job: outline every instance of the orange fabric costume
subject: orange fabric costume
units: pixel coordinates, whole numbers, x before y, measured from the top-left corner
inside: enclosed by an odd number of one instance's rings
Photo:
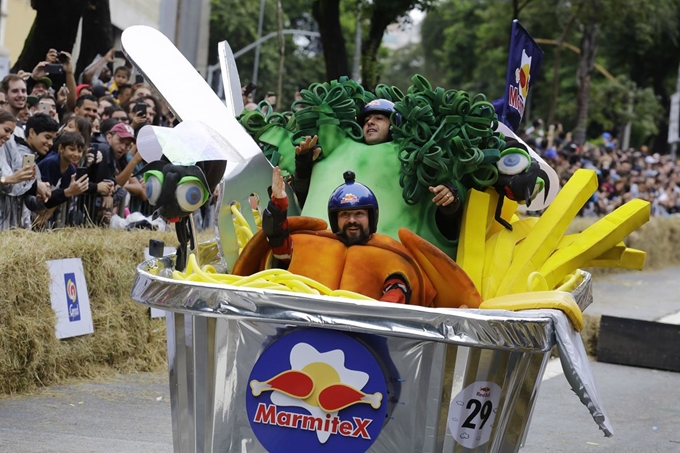
[[[294,250],[288,270],[293,273],[309,277],[333,289],[341,289],[357,292],[378,300],[382,297],[384,284],[389,275],[400,274],[408,284],[411,290],[411,305],[431,306],[436,293],[431,283],[418,264],[410,255],[404,246],[390,237],[373,233],[367,243],[348,247],[337,239],[336,235],[328,230],[323,231],[304,231],[292,232]]]
[[[401,274],[409,284],[412,293],[410,303],[415,305],[441,307],[464,307],[477,308],[481,302],[481,297],[466,273],[446,255],[431,244],[408,230],[403,229],[399,232],[401,243],[387,236],[374,233],[366,244],[347,246],[338,240],[335,234],[326,229],[328,225],[323,220],[306,217],[288,217],[294,246],[289,271],[311,278],[333,289],[344,289],[354,291],[380,300],[385,279],[392,274]],[[271,250],[263,232],[259,231],[247,244],[236,263],[232,273],[236,275],[250,275],[265,268]]]

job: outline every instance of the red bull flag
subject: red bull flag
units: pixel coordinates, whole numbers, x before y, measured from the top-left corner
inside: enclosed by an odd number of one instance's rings
[[[539,71],[543,56],[543,52],[523,26],[517,20],[513,20],[509,53],[506,86],[504,96],[492,103],[500,120],[514,131],[518,129],[523,115],[529,90]]]

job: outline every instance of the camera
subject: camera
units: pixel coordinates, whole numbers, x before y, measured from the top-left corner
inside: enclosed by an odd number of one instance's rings
[[[68,56],[63,52],[59,52],[57,59],[62,65],[67,63],[69,60]]]
[[[48,75],[64,74],[63,66],[62,64],[48,64],[44,66],[45,73]]]
[[[146,103],[142,102],[137,102],[133,108],[133,112],[134,114],[138,114],[142,116],[146,116],[147,108],[148,107]]]
[[[88,168],[86,167],[77,167],[76,172],[76,178],[74,179],[78,180],[80,179],[88,173]]]

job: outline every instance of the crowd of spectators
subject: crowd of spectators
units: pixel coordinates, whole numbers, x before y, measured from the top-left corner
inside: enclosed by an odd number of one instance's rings
[[[144,181],[138,173],[144,163],[136,147],[136,135],[144,125],[174,126],[176,121],[169,109],[125,59],[117,59],[114,49],[97,58],[79,75],[75,75],[70,53],[50,49],[45,59],[29,72],[23,71],[3,77],[0,88],[0,231],[12,228],[44,229],[64,225],[110,225],[111,221],[137,211],[148,217],[153,210],[147,201]],[[605,132],[596,142],[578,146],[559,124],[545,131],[541,120],[536,120],[522,135],[555,169],[563,185],[578,168],[594,169],[599,175],[599,188],[580,213],[585,216],[606,215],[632,198],[641,198],[652,202],[652,215],[680,215],[680,166],[668,156],[649,153],[647,148],[620,150],[611,135]],[[244,103],[252,107],[251,93],[244,87]],[[275,93],[268,93],[266,100],[273,106],[276,101]],[[205,217],[213,207],[203,207]]]
[[[77,76],[69,53],[50,49],[45,59],[29,72],[23,71],[2,78],[0,94],[0,231],[12,228],[44,229],[64,225],[109,225],[115,216],[124,216],[133,211],[150,215],[153,208],[147,203],[144,181],[136,173],[144,164],[136,146],[136,135],[145,124],[173,126],[176,119],[127,61],[117,58],[113,49],[105,55],[99,57]]]
[[[630,148],[622,151],[610,133],[605,132],[597,139],[580,146],[574,143],[569,132],[562,131],[561,125],[557,124],[545,131],[541,120],[537,120],[524,132],[523,137],[556,171],[563,186],[575,171],[582,168],[595,170],[598,175],[599,188],[579,214],[585,216],[594,217],[606,215],[633,198],[648,200],[652,206],[652,216],[680,216],[680,163],[669,155],[652,154],[646,145],[638,149]]]

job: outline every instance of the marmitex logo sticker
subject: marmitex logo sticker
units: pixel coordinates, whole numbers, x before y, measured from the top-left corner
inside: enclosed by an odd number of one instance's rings
[[[314,329],[301,329],[292,332],[275,341],[263,352],[252,369],[246,394],[246,407],[251,426],[257,438],[270,453],[302,452],[348,452],[359,453],[367,451],[375,441],[383,427],[387,410],[387,388],[385,375],[375,357],[365,345],[346,334],[337,331]]]

